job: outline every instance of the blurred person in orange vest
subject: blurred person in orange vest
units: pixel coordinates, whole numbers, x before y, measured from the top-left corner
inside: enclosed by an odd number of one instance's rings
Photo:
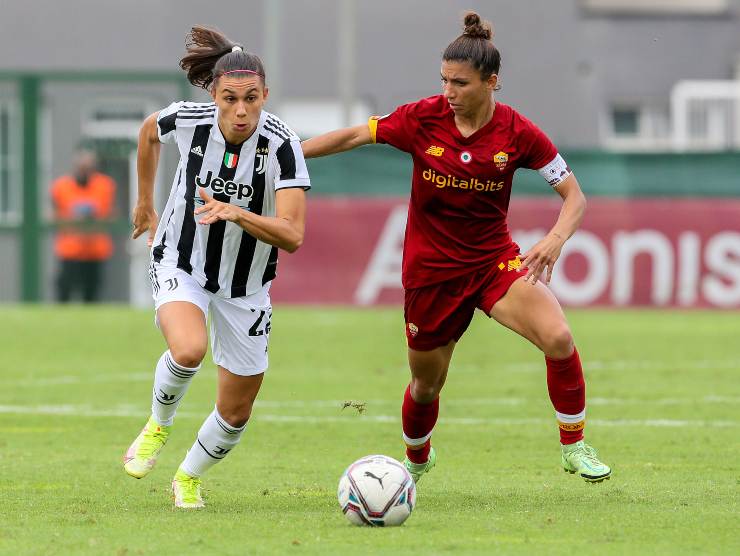
[[[55,243],[55,253],[60,262],[57,283],[57,299],[61,302],[68,302],[75,291],[80,291],[84,303],[97,301],[102,276],[103,264],[113,255],[113,243],[110,234],[105,232],[105,224],[100,224],[112,216],[113,204],[115,196],[115,183],[112,178],[96,171],[97,161],[96,154],[88,150],[80,150],[75,154],[73,174],[57,178],[52,185],[51,192],[56,217],[59,227]]]

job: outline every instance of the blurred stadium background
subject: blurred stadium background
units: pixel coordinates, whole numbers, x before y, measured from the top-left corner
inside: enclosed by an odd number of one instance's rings
[[[740,0],[571,0],[489,1],[223,0],[216,4],[191,0],[106,3],[79,0],[36,2],[3,1],[0,40],[0,260],[0,302],[53,301],[56,263],[53,251],[54,221],[49,189],[53,179],[69,171],[74,150],[83,144],[98,151],[101,169],[118,183],[114,222],[109,224],[116,250],[106,269],[101,299],[144,307],[150,303],[144,241],[129,241],[129,216],[135,196],[135,140],[143,117],[177,99],[204,99],[204,93],[189,86],[177,65],[187,31],[195,22],[216,26],[265,59],[271,96],[267,108],[287,120],[303,138],[340,126],[356,123],[437,91],[440,52],[460,31],[461,12],[472,8],[494,23],[495,41],[503,55],[499,100],[515,106],[549,134],[574,169],[591,203],[584,227],[569,243],[553,287],[565,305],[740,308]],[[384,148],[366,148],[348,154],[309,162],[312,180],[307,242],[294,257],[283,256],[273,294],[275,302],[361,304],[400,303],[399,261],[411,165],[406,156]],[[559,200],[534,172],[521,171],[515,180],[511,219],[516,238],[527,248],[554,220]],[[164,148],[156,197],[162,207],[176,163],[174,149]]]

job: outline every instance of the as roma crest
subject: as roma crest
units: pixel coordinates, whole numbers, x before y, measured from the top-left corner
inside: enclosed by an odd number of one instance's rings
[[[500,170],[504,170],[507,164],[509,159],[509,155],[502,151],[501,151],[493,155],[493,160],[496,166]]]

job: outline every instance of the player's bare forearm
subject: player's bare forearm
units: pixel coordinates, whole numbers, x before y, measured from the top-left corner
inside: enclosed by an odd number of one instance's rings
[[[200,216],[199,223],[203,225],[209,225],[221,220],[234,222],[251,235],[263,242],[292,253],[298,249],[303,241],[305,226],[305,193],[303,189],[297,188],[290,188],[276,191],[276,216],[264,216],[255,214],[235,205],[213,199],[204,188],[200,188],[200,196],[206,204],[195,210],[195,214]]]
[[[587,203],[583,193],[574,174],[570,174],[556,189],[563,199],[563,204],[558,219],[550,232],[564,242],[572,236],[579,227],[583,219]]]
[[[160,152],[161,145],[158,138],[156,126],[158,113],[154,113],[145,120],[140,130],[139,136],[137,156],[138,198],[138,204],[153,204],[153,197],[154,185]]]
[[[575,176],[572,174],[555,188],[563,200],[563,205],[556,223],[547,235],[523,255],[521,263],[529,269],[524,280],[534,285],[544,276],[544,283],[550,282],[555,264],[559,258],[564,242],[571,237],[579,227],[585,213],[586,201]]]
[[[299,248],[303,242],[304,232],[303,226],[286,218],[280,217],[266,217],[249,212],[243,209],[239,209],[239,217],[235,222],[248,233],[263,242],[279,248],[291,253],[295,252]]]
[[[303,152],[305,158],[312,158],[324,156],[346,151],[373,142],[367,124],[337,130],[303,141],[301,144]]]
[[[140,130],[138,144],[137,159],[138,196],[136,205],[133,210],[132,219],[134,229],[131,238],[136,239],[148,230],[147,244],[151,247],[158,223],[158,217],[155,211],[153,202],[154,184],[161,146],[157,131],[157,119],[158,113],[154,113],[145,120]]]

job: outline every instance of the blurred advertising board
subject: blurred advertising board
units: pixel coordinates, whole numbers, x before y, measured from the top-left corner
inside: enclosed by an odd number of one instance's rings
[[[590,199],[585,219],[580,229],[567,243],[555,270],[551,287],[564,306],[644,306],[690,308],[740,308],[740,199],[613,199],[597,197]],[[372,305],[377,304],[402,304],[403,294],[400,282],[400,267],[407,207],[406,198],[319,197],[309,199],[306,241],[294,255],[281,254],[277,278],[272,289],[272,298],[275,303]],[[513,198],[510,210],[510,228],[515,241],[525,250],[538,241],[556,221],[561,205],[559,198]]]

